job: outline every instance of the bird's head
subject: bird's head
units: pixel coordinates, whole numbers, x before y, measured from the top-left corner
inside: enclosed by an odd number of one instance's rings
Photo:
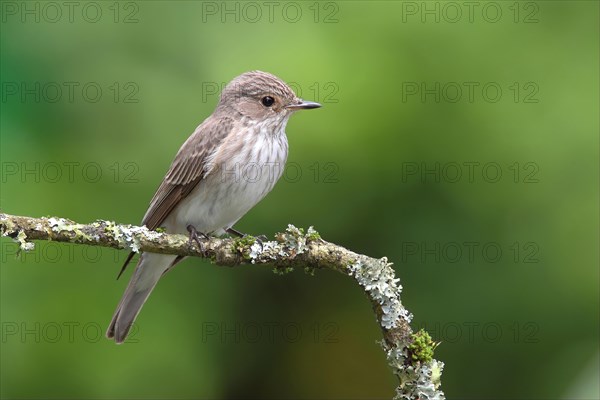
[[[232,80],[222,91],[217,111],[229,114],[237,114],[258,122],[275,121],[286,121],[293,112],[303,109],[309,109],[321,107],[319,103],[301,100],[286,83],[274,75],[260,71],[251,71],[240,75]]]

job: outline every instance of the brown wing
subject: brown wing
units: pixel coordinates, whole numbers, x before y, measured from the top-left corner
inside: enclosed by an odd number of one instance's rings
[[[152,230],[157,229],[165,219],[180,201],[186,197],[203,178],[207,159],[223,141],[233,127],[233,121],[229,118],[217,118],[208,117],[186,141],[179,150],[166,175],[153,197],[149,207],[141,223]],[[123,272],[135,253],[131,252],[126,260],[117,279]]]

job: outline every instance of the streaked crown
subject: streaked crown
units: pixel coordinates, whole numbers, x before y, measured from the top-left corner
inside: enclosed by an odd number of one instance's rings
[[[232,80],[223,90],[216,111],[218,113],[222,112],[230,115],[235,114],[255,120],[263,120],[287,118],[292,112],[300,109],[319,108],[320,104],[312,102],[302,101],[283,80],[269,73],[258,71],[251,71],[240,75]]]

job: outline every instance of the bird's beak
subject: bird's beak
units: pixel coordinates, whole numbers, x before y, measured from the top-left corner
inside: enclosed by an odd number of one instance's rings
[[[306,101],[299,99],[294,103],[290,104],[285,107],[292,110],[309,109],[320,108],[321,106],[322,105],[316,102]]]

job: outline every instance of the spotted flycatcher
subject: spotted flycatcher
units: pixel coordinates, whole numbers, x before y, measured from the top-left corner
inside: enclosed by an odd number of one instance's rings
[[[208,235],[241,234],[232,228],[237,221],[270,192],[282,174],[288,151],[288,145],[285,128],[290,116],[297,110],[319,108],[320,104],[299,99],[287,84],[273,75],[259,71],[251,71],[236,77],[223,90],[218,104],[213,114],[200,124],[179,150],[166,175],[151,201],[142,223],[152,230],[163,226],[167,233],[190,234],[190,239]],[[184,258],[179,256],[146,252],[142,254],[105,335],[119,343],[124,341],[141,308],[162,275]],[[133,257],[131,252],[123,267],[122,272]]]

